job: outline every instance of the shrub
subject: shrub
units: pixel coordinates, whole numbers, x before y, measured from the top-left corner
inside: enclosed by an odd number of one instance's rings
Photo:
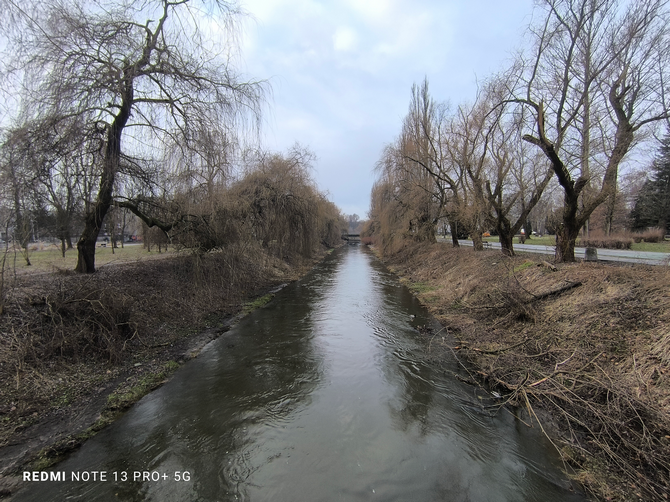
[[[631,249],[634,238],[627,234],[618,234],[607,236],[593,232],[588,238],[580,238],[579,245],[583,247],[591,247],[605,249],[618,249],[622,250]]]
[[[635,242],[641,242],[637,239],[643,240],[646,242],[662,242],[665,238],[665,233],[662,228],[651,228],[643,232],[635,233]]]

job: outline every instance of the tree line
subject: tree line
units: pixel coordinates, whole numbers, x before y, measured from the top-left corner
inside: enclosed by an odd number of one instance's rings
[[[385,248],[403,239],[434,241],[438,225],[446,221],[455,247],[461,238],[471,236],[476,250],[483,249],[482,235],[490,231],[498,235],[504,254],[513,255],[513,235],[528,229],[529,215],[551,195],[558,192],[562,199],[551,223],[556,236],[556,261],[574,261],[575,242],[582,231],[588,232],[591,219],[597,210],[603,213],[601,230],[608,235],[614,230],[616,209],[621,200],[621,167],[640,145],[649,144],[670,121],[669,73],[670,43],[667,2],[659,0],[624,2],[616,0],[543,0],[537,4],[534,19],[526,34],[526,48],[519,51],[505,70],[488,78],[479,86],[473,101],[453,107],[432,97],[427,79],[412,88],[409,108],[397,138],[386,146],[377,164],[378,177],[371,194],[370,220],[366,232],[376,236]],[[643,193],[668,194],[658,188],[664,181],[658,175]],[[646,219],[647,223],[667,225],[667,219]]]
[[[96,240],[115,215],[133,215],[149,227],[158,229],[172,242],[204,253],[240,241],[259,243],[280,253],[310,254],[321,242],[333,246],[346,224],[338,209],[317,189],[309,174],[315,155],[299,146],[281,154],[245,147],[245,138],[256,137],[269,87],[267,82],[250,79],[235,68],[240,10],[235,4],[224,0],[151,0],[143,3],[129,0],[67,0],[48,2],[1,0],[5,16],[0,25],[5,46],[0,74],[8,103],[0,136],[0,211],[4,238],[12,237],[26,253],[36,222],[61,241],[62,252],[76,245],[78,256],[76,272],[94,273]]]
[[[659,151],[650,168],[650,177],[646,179],[635,201],[634,207],[631,213],[632,229],[640,231],[652,227],[661,228],[666,234],[670,233],[670,134],[662,140]]]

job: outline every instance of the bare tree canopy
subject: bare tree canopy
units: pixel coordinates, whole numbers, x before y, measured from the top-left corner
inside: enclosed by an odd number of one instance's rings
[[[401,134],[396,141],[386,147],[376,167],[381,176],[372,193],[371,223],[366,228],[379,236],[386,249],[396,235],[423,241],[434,241],[438,222],[445,219],[451,229],[453,246],[458,246],[459,235],[471,236],[476,251],[484,249],[483,234],[490,230],[497,233],[504,254],[514,254],[512,242],[515,233],[521,229],[553,176],[553,171],[547,169],[547,162],[530,154],[531,147],[525,145],[520,138],[524,114],[515,112],[504,102],[508,96],[505,78],[492,78],[480,89],[474,103],[460,105],[451,113],[448,104],[436,102],[428,91],[428,81],[413,86],[409,110],[403,121]]]
[[[662,0],[643,0],[627,3],[610,0],[543,0],[540,4],[543,13],[542,20],[531,31],[534,42],[534,55],[530,57],[521,56],[510,74],[519,77],[511,89],[516,96],[513,101],[531,110],[535,119],[523,139],[539,148],[549,160],[564,192],[564,204],[562,221],[557,230],[556,257],[558,261],[574,261],[575,240],[595,209],[606,201],[613,207],[620,164],[643,135],[670,118],[670,97],[667,88],[670,69],[670,38],[666,2]]]
[[[75,116],[87,132],[97,132],[101,139],[101,153],[96,167],[100,182],[85,217],[85,227],[77,244],[78,254],[77,272],[95,272],[95,244],[104,219],[120,187],[131,183],[143,197],[154,195],[168,176],[158,163],[161,150],[168,142],[184,150],[200,148],[204,130],[214,139],[230,135],[240,125],[258,123],[264,90],[263,83],[246,79],[234,68],[235,22],[241,12],[235,4],[223,1],[157,0],[144,2],[63,0],[18,4],[8,0],[13,7],[14,21],[22,25],[11,32],[15,37],[14,52],[7,65],[8,75],[20,75],[24,83],[21,100],[23,120],[49,119],[56,127]]]

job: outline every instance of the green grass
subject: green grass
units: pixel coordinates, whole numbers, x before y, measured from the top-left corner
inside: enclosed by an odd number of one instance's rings
[[[150,373],[139,379],[137,383],[124,392],[115,392],[109,395],[107,404],[107,408],[111,410],[124,409],[129,407],[145,395],[158,386],[176,370],[180,365],[174,361],[169,361],[164,365],[160,371],[154,373]]]
[[[555,236],[551,235],[546,235],[541,237],[534,236],[529,239],[528,238],[525,240],[525,244],[537,245],[548,246],[554,246],[556,242],[555,240]]]
[[[656,243],[648,243],[644,242],[638,243],[633,243],[631,249],[636,251],[655,252],[670,253],[670,241],[666,240],[667,241]]]
[[[243,315],[246,315],[255,310],[264,306],[271,301],[274,296],[273,294],[268,294],[257,298],[250,302],[245,303],[242,309]]]
[[[17,273],[50,272],[61,270],[68,271],[74,270],[77,259],[77,249],[66,250],[65,258],[61,256],[60,248],[54,245],[42,247],[32,245],[28,255],[32,266],[27,266],[21,252],[8,249],[5,266],[6,270],[16,270]],[[150,254],[141,244],[132,244],[112,250],[111,246],[96,248],[96,268],[115,263],[140,261],[165,257],[177,253],[172,248],[167,252],[158,253],[156,246]]]
[[[407,286],[413,293],[420,294],[424,294],[435,290],[436,288],[425,282],[407,282]]]
[[[535,263],[531,261],[526,261],[518,265],[513,269],[512,273],[514,273],[522,271],[526,269],[535,265]]]

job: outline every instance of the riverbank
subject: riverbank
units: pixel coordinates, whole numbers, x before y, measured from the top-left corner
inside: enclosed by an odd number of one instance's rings
[[[19,470],[42,469],[56,462],[121,415],[136,401],[166,381],[181,364],[197,355],[205,345],[225,332],[241,317],[270,300],[274,291],[304,275],[323,254],[311,260],[294,257],[286,262],[259,250],[230,248],[227,253],[213,253],[202,256],[186,254],[155,260],[104,267],[94,274],[83,276],[65,272],[46,274],[17,274],[9,281],[4,314],[0,320],[0,498],[9,497],[20,485]]]
[[[500,404],[524,407],[550,434],[565,463],[566,471],[597,500],[668,500],[670,493],[670,271],[668,267],[618,266],[590,263],[549,265],[541,257],[530,255],[507,258],[494,251],[476,253],[469,249],[456,249],[440,244],[410,244],[383,259],[441,322],[444,332],[428,332],[433,347],[451,351],[474,367],[473,380],[485,383],[500,396]]]

